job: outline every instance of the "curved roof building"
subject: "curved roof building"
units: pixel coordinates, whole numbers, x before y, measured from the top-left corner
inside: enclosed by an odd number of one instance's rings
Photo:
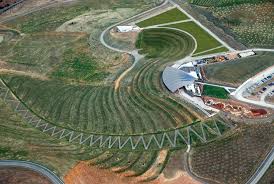
[[[163,70],[162,78],[165,85],[171,92],[174,92],[181,88],[190,84],[193,84],[196,79],[196,78],[189,74],[179,69],[178,69],[171,67],[166,67],[164,71]]]

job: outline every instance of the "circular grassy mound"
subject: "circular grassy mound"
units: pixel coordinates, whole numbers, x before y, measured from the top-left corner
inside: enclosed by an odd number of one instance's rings
[[[140,52],[142,54],[146,54],[147,57],[152,58],[167,58],[170,60],[174,60],[182,58],[189,54],[193,51],[195,47],[195,43],[194,41],[190,36],[183,32],[175,30],[173,30],[165,28],[155,28],[151,29],[146,29],[142,31],[139,35],[136,44],[136,48],[141,49]]]

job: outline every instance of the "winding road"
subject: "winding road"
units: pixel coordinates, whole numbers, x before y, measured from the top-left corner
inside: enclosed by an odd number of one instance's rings
[[[270,151],[266,157],[266,158],[259,166],[255,172],[252,176],[246,183],[247,184],[257,184],[260,180],[271,165],[274,160],[274,146]]]
[[[52,184],[64,184],[64,182],[55,174],[47,168],[41,165],[31,162],[26,161],[10,160],[0,160],[0,167],[15,167],[26,168],[36,172],[39,173],[44,176],[52,182]]]

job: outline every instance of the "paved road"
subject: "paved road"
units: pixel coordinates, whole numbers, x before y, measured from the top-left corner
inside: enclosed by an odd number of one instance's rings
[[[64,184],[64,183],[60,178],[47,168],[41,165],[34,163],[25,161],[9,160],[0,160],[0,167],[17,167],[26,168],[41,174],[47,178],[54,184]]]
[[[130,20],[134,20],[132,19],[140,17],[143,15],[147,15],[146,16],[150,14],[150,12],[154,12],[152,11],[159,9],[160,11],[161,7],[164,7],[168,2],[168,0],[165,0],[162,4],[149,10],[136,15],[127,19],[110,26],[103,31],[100,36],[100,42],[106,47],[114,51],[119,52],[123,52],[131,54],[133,54],[131,53],[135,51],[125,50],[124,50],[113,47],[106,43],[104,38],[106,33],[110,30],[116,26],[121,25],[122,25],[128,22],[133,22]]]
[[[25,0],[21,0],[7,7],[0,10],[0,15],[6,11],[8,11],[10,9],[23,2]]]

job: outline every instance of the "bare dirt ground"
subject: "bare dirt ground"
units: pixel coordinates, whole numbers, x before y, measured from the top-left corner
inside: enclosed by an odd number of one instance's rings
[[[195,180],[189,176],[187,172],[183,171],[177,171],[177,172],[173,178],[169,179],[168,179],[161,175],[157,181],[156,179],[155,184],[156,184],[158,180],[160,182],[157,183],[162,184],[201,184],[201,183]]]
[[[78,164],[68,172],[64,178],[65,184],[110,184],[108,183],[117,184],[133,184],[140,183],[140,178],[145,176],[135,177],[128,177],[130,172],[124,173],[119,174],[114,172],[110,170],[96,168],[98,167],[88,166],[88,162],[81,162]],[[152,184],[201,184],[188,175],[188,173],[184,169],[183,161],[184,162],[182,153],[180,150],[176,155],[172,156],[163,173],[155,180],[145,183]],[[157,159],[156,165],[152,166],[144,175],[152,174],[158,162],[159,164],[163,158],[166,157],[167,152],[164,149],[159,155]]]
[[[137,39],[139,32],[129,32],[123,33],[115,31],[112,29],[110,33],[111,35],[112,36],[117,39],[120,40],[125,41],[129,41],[134,45]]]
[[[1,168],[0,166],[0,184],[52,184],[48,179],[43,176],[42,176],[39,174],[30,170],[22,168]]]
[[[109,170],[105,170],[94,167],[92,167],[88,166],[88,164],[84,162],[80,162],[80,163],[76,165],[73,169],[70,170],[64,178],[65,183],[68,184],[87,184],[91,183],[96,184],[105,184],[109,183],[116,184],[120,184],[133,183],[130,178],[125,178],[119,175],[117,175]]]
[[[115,173],[109,170],[101,169],[95,167],[91,167],[86,164],[85,162],[82,162],[77,165],[71,170],[68,173],[64,178],[65,184],[110,184],[108,183],[117,184],[135,184],[140,182],[134,178],[130,177],[125,177],[121,175]],[[146,183],[153,184],[200,184],[192,178],[184,171],[177,171],[173,177],[171,178],[166,178],[162,173],[159,178],[153,181]]]
[[[137,180],[140,181],[140,182],[145,180],[145,179],[150,177],[151,176],[157,175],[158,168],[157,170],[157,168],[159,165],[164,163],[168,155],[168,150],[161,150],[158,155],[158,157],[157,157],[155,162],[154,163],[143,175],[139,176]]]

